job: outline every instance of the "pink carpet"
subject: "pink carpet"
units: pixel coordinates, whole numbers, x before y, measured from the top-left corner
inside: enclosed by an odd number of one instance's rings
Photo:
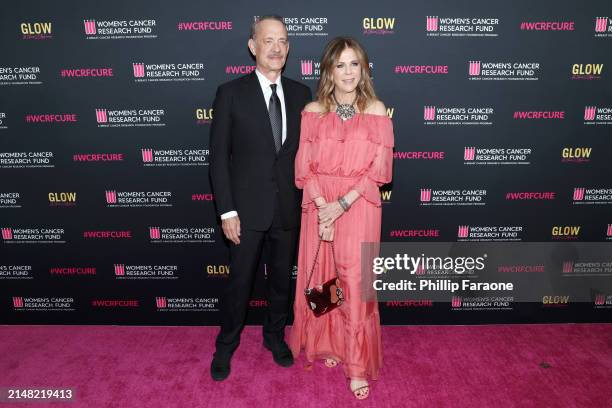
[[[71,403],[0,403],[0,407],[164,407],[273,408],[370,406],[381,407],[587,407],[591,408],[612,407],[612,324],[553,324],[547,325],[429,326],[383,326],[384,365],[380,380],[374,383],[369,400],[358,402],[349,393],[340,368],[328,369],[318,362],[311,371],[304,370],[304,361],[299,361],[291,368],[277,367],[261,344],[261,327],[253,326],[245,328],[241,344],[234,357],[231,376],[222,383],[213,382],[208,373],[217,327],[70,326],[0,326],[0,387],[72,387],[76,393],[76,401]]]

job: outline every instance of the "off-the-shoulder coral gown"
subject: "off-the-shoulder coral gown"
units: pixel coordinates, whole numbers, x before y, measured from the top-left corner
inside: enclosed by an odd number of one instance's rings
[[[302,212],[298,259],[298,270],[294,308],[294,321],[289,338],[289,346],[295,358],[303,350],[308,361],[330,358],[340,361],[347,377],[361,379],[377,379],[382,362],[380,320],[377,300],[370,293],[365,297],[361,268],[361,242],[380,244],[381,224],[381,199],[379,187],[391,181],[394,139],[392,120],[387,116],[358,112],[351,119],[343,120],[334,112],[324,114],[302,111],[300,143],[295,162],[296,186],[303,189]],[[339,308],[316,318],[306,303],[304,291],[318,244],[318,214],[313,199],[322,195],[328,203],[353,189],[361,195],[350,208],[335,221],[334,242],[336,264],[344,292],[345,301]],[[330,244],[324,242],[321,246],[318,263],[326,267],[315,267],[310,286],[325,282],[334,276]]]

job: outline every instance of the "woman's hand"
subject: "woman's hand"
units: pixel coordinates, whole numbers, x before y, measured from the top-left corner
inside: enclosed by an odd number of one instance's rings
[[[333,223],[329,226],[324,226],[321,224],[319,224],[319,234],[320,238],[324,241],[333,241],[334,237],[334,230],[335,228]]]
[[[344,212],[343,208],[340,205],[338,201],[334,201],[329,203],[319,209],[318,214],[319,225],[328,226],[333,225],[336,219],[340,217]]]

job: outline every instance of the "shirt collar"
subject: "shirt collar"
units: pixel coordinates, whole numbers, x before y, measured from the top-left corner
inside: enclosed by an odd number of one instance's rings
[[[281,79],[281,75],[280,74],[275,82],[270,81],[266,76],[264,76],[258,69],[254,69],[262,89],[266,90],[271,89],[270,86],[273,83],[277,84],[277,92],[279,88],[282,89]]]

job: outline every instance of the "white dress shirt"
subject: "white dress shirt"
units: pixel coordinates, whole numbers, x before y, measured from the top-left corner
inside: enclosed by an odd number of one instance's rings
[[[276,93],[281,103],[282,123],[282,143],[284,143],[286,139],[287,127],[285,102],[281,78],[280,74],[274,83],[265,77],[258,69],[254,69],[263,93],[267,108],[269,109],[269,104],[272,93],[271,84],[275,83],[277,85],[276,89]],[[222,220],[233,217],[238,215],[237,211],[233,210],[220,215]]]

